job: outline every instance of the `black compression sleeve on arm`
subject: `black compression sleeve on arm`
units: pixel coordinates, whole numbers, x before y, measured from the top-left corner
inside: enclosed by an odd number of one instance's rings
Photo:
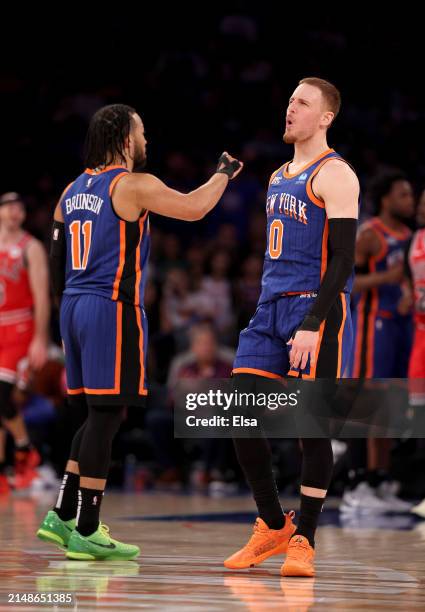
[[[60,300],[65,287],[65,275],[66,253],[66,244],[64,227],[64,223],[54,221],[53,223],[49,261],[50,265],[50,269],[51,281],[54,294]]]
[[[320,289],[317,297],[311,309],[299,329],[301,330],[318,331],[321,323],[326,317],[331,307],[334,303],[338,295],[343,289],[353,269],[354,263],[357,226],[357,219],[349,218],[333,218],[328,220],[329,226],[328,242],[329,254],[329,259],[327,268],[321,283]]]

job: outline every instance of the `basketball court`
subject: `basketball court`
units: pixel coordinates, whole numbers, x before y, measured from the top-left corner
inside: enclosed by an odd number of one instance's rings
[[[390,610],[425,609],[425,559],[423,555],[425,524],[408,515],[372,517],[345,520],[341,523],[335,500],[329,500],[323,513],[317,540],[316,578],[280,578],[281,558],[276,557],[255,568],[242,571],[225,570],[221,561],[246,542],[254,520],[253,503],[248,495],[215,499],[200,495],[157,493],[126,494],[106,493],[103,514],[113,536],[140,545],[142,553],[136,561],[83,562],[67,560],[61,551],[39,541],[34,534],[41,518],[55,500],[44,494],[42,499],[15,496],[1,500],[0,521],[2,547],[0,576],[1,600],[0,610],[20,609],[55,610],[61,609],[84,610],[191,610],[257,610],[280,609],[297,611],[308,610]],[[66,605],[7,604],[9,593],[73,593],[74,603]],[[283,500],[284,509],[292,509],[291,500]]]

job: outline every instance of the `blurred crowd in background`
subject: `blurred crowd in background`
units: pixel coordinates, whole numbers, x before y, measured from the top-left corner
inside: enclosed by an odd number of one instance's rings
[[[270,174],[292,156],[291,148],[282,141],[285,109],[289,95],[301,77],[315,75],[331,79],[342,90],[342,112],[329,136],[329,143],[355,167],[363,188],[362,219],[372,215],[375,207],[368,190],[374,178],[387,169],[403,169],[418,194],[425,184],[425,139],[418,137],[425,123],[425,104],[409,79],[390,79],[390,66],[400,54],[400,36],[395,44],[389,31],[373,31],[374,23],[364,23],[360,34],[354,21],[336,29],[331,26],[318,29],[306,16],[302,30],[292,29],[267,14],[238,13],[216,18],[201,32],[175,31],[165,24],[160,49],[145,46],[130,30],[125,40],[119,24],[113,25],[122,36],[110,36],[109,53],[93,61],[78,55],[51,62],[47,71],[36,68],[32,74],[6,67],[0,80],[0,93],[9,118],[2,126],[6,173],[0,177],[1,192],[12,190],[23,194],[27,208],[26,229],[48,246],[53,210],[64,187],[82,171],[84,137],[91,115],[102,105],[119,101],[134,106],[145,122],[148,145],[148,171],[160,177],[168,186],[188,192],[213,174],[218,156],[224,149],[241,158],[246,166],[240,177],[231,183],[215,210],[205,220],[192,224],[151,216],[152,246],[145,299],[149,325],[148,375],[151,392],[146,410],[128,408],[128,418],[114,444],[110,484],[132,490],[153,486],[194,487],[216,493],[236,490],[242,483],[230,440],[200,442],[177,440],[173,437],[171,389],[180,377],[228,378],[239,331],[246,326],[255,309],[259,294],[266,235],[265,196]],[[73,432],[85,416],[68,411],[64,397],[65,385],[61,368],[52,362],[38,376],[31,395],[21,398],[33,441],[58,474],[63,470]],[[279,485],[289,493],[296,492],[301,452],[295,439],[274,442]],[[116,56],[123,52],[122,71],[108,70],[108,55]],[[58,311],[52,312],[52,340],[59,348]],[[343,466],[333,484],[333,492],[342,492],[345,476]],[[393,460],[413,452],[408,443],[397,447]],[[406,492],[418,496],[425,494],[417,483]],[[409,53],[409,36],[402,52]]]

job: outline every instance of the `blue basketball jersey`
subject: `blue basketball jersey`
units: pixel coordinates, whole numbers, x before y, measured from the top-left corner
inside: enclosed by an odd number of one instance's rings
[[[368,259],[368,273],[385,271],[394,266],[404,262],[406,250],[411,238],[411,231],[407,226],[402,232],[396,232],[387,227],[378,216],[368,220],[361,225],[360,230],[371,229],[375,232],[380,241],[381,247],[377,255]],[[375,303],[375,309],[382,313],[390,313],[397,316],[397,306],[399,301],[402,296],[402,290],[400,284],[383,284],[371,290],[371,296]],[[362,292],[357,296],[357,300],[361,302],[367,292]]]
[[[142,306],[146,277],[146,267],[149,254],[149,222],[147,210],[136,222],[124,221],[118,217],[113,208],[111,195],[114,185],[129,171],[123,166],[112,166],[100,172],[87,169],[68,187],[61,201],[61,207],[64,218],[67,250],[65,295],[95,294],[117,301],[121,301]]]
[[[289,162],[285,164],[272,175],[269,184],[266,207],[267,217],[267,245],[263,270],[262,287],[259,303],[263,303],[274,299],[284,293],[301,293],[319,290],[322,278],[326,270],[328,258],[328,222],[324,202],[314,194],[312,183],[314,177],[325,163],[331,159],[343,159],[332,149],[328,149],[306,167],[294,174],[288,172]],[[350,293],[353,281],[354,270],[343,291]]]

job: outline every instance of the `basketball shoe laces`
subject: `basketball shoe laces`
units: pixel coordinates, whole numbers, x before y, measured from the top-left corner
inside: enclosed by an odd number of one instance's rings
[[[264,551],[265,547],[267,549],[269,544],[274,547],[276,544],[275,540],[271,538],[265,541],[262,539],[266,534],[260,530],[259,520],[257,518],[254,524],[253,530],[253,534],[246,545],[246,548],[253,551],[257,554]],[[288,514],[292,519],[295,514],[292,510]],[[284,515],[284,526],[281,528],[283,529],[286,523],[286,515]]]
[[[298,560],[302,561],[306,561],[310,559],[310,546],[306,538],[301,538],[300,536],[296,536],[291,539],[291,544],[296,544],[295,551],[292,546],[291,552],[291,556],[296,556]]]
[[[253,533],[246,546],[246,548],[256,553],[256,549],[260,548],[264,548],[265,545],[272,544],[274,545],[274,541],[270,539],[265,542],[263,538],[265,534],[260,529],[259,523],[258,519],[254,522]]]
[[[105,537],[110,537],[110,527],[105,524],[101,522],[100,523],[99,528],[103,535],[107,536]]]

